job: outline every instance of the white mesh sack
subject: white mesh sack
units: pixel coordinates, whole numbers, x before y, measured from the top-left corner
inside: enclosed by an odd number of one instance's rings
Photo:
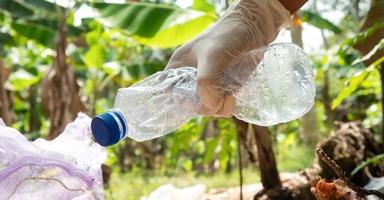
[[[104,148],[93,142],[91,138],[90,125],[91,119],[84,114],[80,113],[75,121],[67,125],[63,133],[50,142],[43,139],[39,139],[33,142],[29,142],[23,135],[16,130],[5,126],[0,118],[0,199],[31,200],[60,199],[104,199],[101,165],[107,157]]]

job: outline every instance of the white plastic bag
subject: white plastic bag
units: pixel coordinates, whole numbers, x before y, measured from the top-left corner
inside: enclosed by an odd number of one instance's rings
[[[81,112],[73,123],[68,124],[63,133],[55,139],[51,141],[39,139],[34,142],[30,142],[20,133],[15,129],[7,127],[0,121],[0,199],[104,199],[101,165],[106,158],[106,152],[102,147],[92,141],[91,137],[90,126],[91,119]]]

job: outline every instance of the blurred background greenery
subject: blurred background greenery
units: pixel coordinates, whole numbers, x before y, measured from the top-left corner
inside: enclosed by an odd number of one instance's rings
[[[217,20],[233,1],[221,0],[195,0],[191,1],[161,0],[124,1],[120,4],[88,0],[49,1],[43,0],[0,0],[0,80],[1,116],[7,124],[23,132],[28,139],[33,140],[39,137],[54,138],[80,110],[92,116],[112,108],[117,88],[128,86],[164,68],[175,47],[190,40]],[[302,119],[269,128],[274,144],[279,170],[283,172],[297,171],[310,165],[314,157],[314,147],[317,142],[328,135],[334,126],[334,121],[359,121],[374,132],[377,139],[381,139],[381,91],[380,67],[384,57],[371,57],[384,48],[383,39],[366,55],[359,54],[353,47],[384,26],[384,21],[379,21],[362,32],[359,28],[371,4],[370,0],[337,1],[311,0],[294,18],[292,32],[286,30],[280,40],[291,41],[303,46],[310,57],[316,72],[316,80],[318,91],[315,107]],[[177,186],[186,186],[203,182],[210,188],[232,187],[238,184],[237,126],[233,119],[223,119],[200,117],[191,120],[174,133],[150,141],[139,143],[129,139],[109,148],[107,164],[112,167],[112,176],[106,192],[108,199],[138,199],[164,183],[172,183]],[[245,183],[258,182],[257,161],[244,154]]]

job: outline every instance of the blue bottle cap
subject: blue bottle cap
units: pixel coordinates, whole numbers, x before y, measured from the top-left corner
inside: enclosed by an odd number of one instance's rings
[[[109,146],[115,144],[125,137],[125,136],[127,132],[127,125],[124,118],[120,112],[115,110],[111,111],[109,111],[100,115],[99,115],[94,118],[93,119],[91,123],[91,129],[96,142],[103,146]]]

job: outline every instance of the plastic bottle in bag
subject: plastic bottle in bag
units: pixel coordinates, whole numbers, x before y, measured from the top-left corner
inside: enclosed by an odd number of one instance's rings
[[[49,199],[72,200],[100,200],[104,199],[104,192],[101,165],[106,159],[107,154],[104,148],[92,141],[90,130],[91,119],[84,114],[80,113],[75,121],[67,125],[64,131],[57,137],[50,141],[40,138],[32,142],[28,141],[23,134],[12,128],[4,126],[0,117],[0,200],[42,200]]]
[[[268,126],[286,122],[296,119],[304,115],[313,105],[316,91],[313,71],[309,59],[300,47],[289,43],[276,43],[261,49],[256,49],[238,57],[230,65],[234,65],[224,72],[220,81],[223,87],[223,93],[231,93],[236,99],[234,116],[244,121],[262,126]],[[158,72],[127,88],[119,88],[115,102],[114,109],[94,118],[92,122],[92,131],[95,139],[99,144],[106,146],[114,144],[126,137],[139,141],[144,141],[159,137],[169,133],[178,128],[191,118],[196,116],[201,103],[197,90],[196,75],[196,69],[192,67],[182,67]]]

